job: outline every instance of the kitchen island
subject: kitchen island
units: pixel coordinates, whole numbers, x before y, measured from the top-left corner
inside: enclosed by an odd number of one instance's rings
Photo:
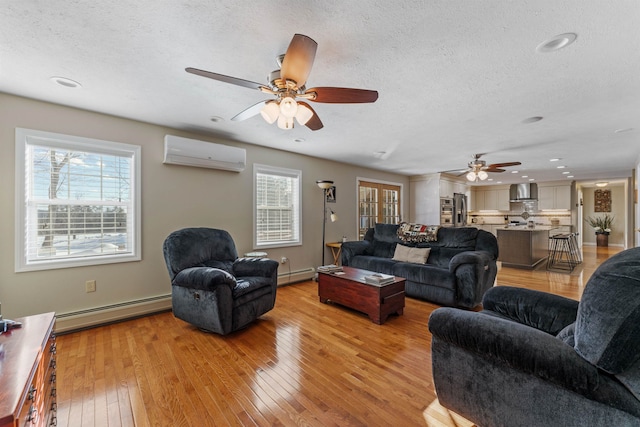
[[[557,227],[543,226],[538,226],[531,228],[524,226],[511,226],[497,229],[497,237],[499,249],[499,255],[498,260],[501,261],[503,266],[529,269],[533,269],[548,257],[548,251],[549,231]]]

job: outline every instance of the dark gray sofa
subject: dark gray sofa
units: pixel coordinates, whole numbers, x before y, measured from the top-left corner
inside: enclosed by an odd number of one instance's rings
[[[437,231],[437,241],[413,243],[402,240],[398,234],[399,224],[376,224],[374,228],[369,229],[363,241],[343,242],[341,259],[343,265],[406,278],[405,292],[407,296],[422,299],[446,306],[472,308],[480,303],[485,292],[493,286],[497,272],[498,245],[496,237],[491,233],[471,227],[451,228],[440,227]],[[431,249],[426,264],[393,261],[393,257],[397,244],[416,247],[427,247]]]
[[[429,329],[432,334],[432,364],[434,385],[440,404],[482,426],[640,426],[640,247],[621,252],[605,261],[593,274],[586,285],[580,302],[555,295],[522,288],[501,286],[492,288],[485,294],[482,313],[446,307],[435,310],[429,318]]]

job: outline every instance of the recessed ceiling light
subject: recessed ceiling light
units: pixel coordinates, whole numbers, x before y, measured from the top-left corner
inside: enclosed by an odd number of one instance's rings
[[[541,116],[535,116],[527,118],[523,120],[522,119],[522,123],[527,124],[534,123],[542,120],[544,118]]]
[[[556,167],[559,169],[563,169],[567,167],[565,165],[561,165]]]
[[[575,176],[571,175],[568,175],[567,178],[572,178]]]
[[[536,179],[530,178],[529,181],[533,181]]]
[[[519,171],[515,171],[515,170],[510,173],[515,174],[519,173]]]
[[[596,182],[595,186],[596,185],[598,187],[604,187],[608,185],[608,182]]]
[[[219,122],[223,122],[225,120],[222,117],[218,116],[212,116],[209,120],[215,123]]]
[[[497,184],[502,184],[502,181],[497,181]]]
[[[493,178],[488,178],[487,181],[493,181]]]
[[[572,173],[569,171],[564,171],[561,173],[566,175]]]
[[[536,51],[539,53],[545,53],[554,52],[564,48],[572,43],[576,40],[577,36],[575,33],[564,33],[556,36],[550,39],[545,41],[536,47]]]
[[[50,76],[50,81],[61,86],[68,88],[82,88],[82,85],[78,82],[68,78],[57,76],[52,76],[51,78]]]
[[[559,158],[553,158],[548,161],[552,162],[556,162],[562,160]]]

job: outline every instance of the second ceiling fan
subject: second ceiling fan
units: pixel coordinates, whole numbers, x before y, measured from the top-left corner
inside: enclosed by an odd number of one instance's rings
[[[230,119],[236,121],[244,120],[259,114],[270,124],[277,122],[278,127],[282,129],[292,129],[294,125],[294,117],[300,125],[304,125],[313,131],[321,129],[323,125],[319,117],[310,105],[301,100],[324,103],[368,103],[375,102],[378,97],[378,92],[373,90],[333,87],[316,87],[307,89],[305,85],[313,64],[317,48],[317,43],[309,37],[301,34],[295,34],[287,49],[286,53],[278,58],[278,62],[281,68],[270,73],[268,86],[259,83],[194,68],[186,68],[187,72],[231,84],[253,89],[257,89],[266,94],[274,95],[276,99],[260,101]]]
[[[468,168],[463,171],[459,170],[451,171],[446,172],[458,172],[458,176],[466,175],[467,180],[471,181],[484,180],[488,178],[488,173],[498,173],[505,172],[505,167],[521,165],[521,162],[512,162],[496,163],[487,165],[485,161],[480,159],[484,154],[475,154],[472,161],[468,163]]]

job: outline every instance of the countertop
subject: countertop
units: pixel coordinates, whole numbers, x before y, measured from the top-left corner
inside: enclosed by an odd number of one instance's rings
[[[511,226],[498,228],[497,230],[502,231],[527,231],[531,232],[536,231],[548,231],[553,230],[558,228],[560,226],[550,226],[536,225],[533,229],[526,225],[522,225],[524,226]]]

